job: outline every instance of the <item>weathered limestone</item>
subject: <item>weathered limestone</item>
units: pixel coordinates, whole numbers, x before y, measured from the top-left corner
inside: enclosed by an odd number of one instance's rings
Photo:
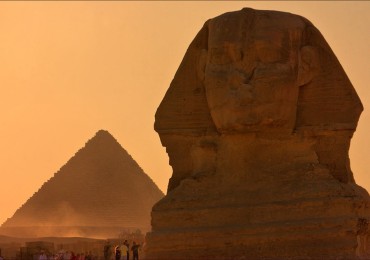
[[[287,13],[271,11],[258,11],[247,8],[240,11],[227,13],[207,21],[190,46],[156,114],[155,129],[167,151],[173,171],[168,188],[168,194],[152,208],[152,232],[147,235],[147,258],[152,259],[319,259],[358,259],[369,257],[370,246],[367,241],[370,198],[366,190],[355,184],[348,156],[350,141],[363,108],[360,100],[337,59],[319,31],[305,18]]]
[[[118,236],[125,228],[140,229],[145,232],[150,229],[150,214],[152,206],[164,195],[127,152],[108,131],[100,130],[97,134],[48,181],[0,227],[0,234],[24,237],[56,236],[60,237],[65,236],[110,237]]]

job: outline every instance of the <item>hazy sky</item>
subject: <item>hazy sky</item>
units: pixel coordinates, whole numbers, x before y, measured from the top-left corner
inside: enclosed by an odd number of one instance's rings
[[[341,1],[315,2],[311,1],[295,2],[262,1],[178,2],[57,2],[0,2],[0,91],[0,224],[8,218],[64,164],[100,129],[108,130],[133,157],[164,192],[171,173],[166,153],[153,129],[154,114],[174,75],[189,44],[206,20],[228,11],[238,10],[244,7],[285,11],[299,14],[309,19],[322,33],[334,51],[356,89],[365,107],[352,142],[350,153],[352,169],[358,183],[370,191],[370,175],[367,169],[370,149],[370,89],[368,85],[370,78],[370,2]]]

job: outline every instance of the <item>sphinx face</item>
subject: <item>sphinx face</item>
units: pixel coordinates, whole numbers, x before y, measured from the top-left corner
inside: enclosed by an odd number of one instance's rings
[[[243,18],[231,20],[226,17],[221,17],[211,20],[209,27],[209,37],[204,78],[207,100],[212,118],[219,132],[260,132],[269,131],[292,132],[294,127],[297,107],[298,93],[297,78],[300,30],[302,31],[303,24],[299,19],[280,24],[274,21],[280,18],[272,16],[267,17],[261,16],[255,19],[245,28],[238,30],[230,30],[229,28],[246,26]]]

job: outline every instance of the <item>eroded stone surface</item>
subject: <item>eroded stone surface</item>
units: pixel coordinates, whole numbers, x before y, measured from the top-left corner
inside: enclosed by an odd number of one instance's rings
[[[306,19],[293,14],[271,11],[260,11],[247,8],[240,11],[227,13],[207,21],[190,46],[156,114],[155,128],[169,156],[173,174],[169,182],[167,196],[154,206],[152,213],[152,231],[147,237],[147,255],[149,259],[346,259],[367,258],[369,252],[367,220],[369,220],[369,194],[355,183],[350,167],[348,153],[350,141],[363,108],[360,100],[337,59],[319,31]]]

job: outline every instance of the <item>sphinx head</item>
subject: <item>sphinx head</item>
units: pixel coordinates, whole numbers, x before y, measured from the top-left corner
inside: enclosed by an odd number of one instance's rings
[[[249,9],[244,9],[236,13],[228,13],[210,20],[207,25],[208,35],[208,43],[206,48],[201,51],[198,73],[204,84],[210,114],[219,133],[280,132],[291,133],[305,127],[321,129],[326,128],[330,129],[336,128],[340,125],[354,129],[362,108],[361,103],[338,62],[318,30],[302,17],[286,13],[257,11]],[[337,104],[339,100],[350,106],[351,111],[343,114],[344,108]]]
[[[260,11],[246,8],[236,12],[227,13],[207,21],[189,47],[172,83],[156,113],[155,129],[160,135],[163,145],[167,147],[170,159],[176,160],[171,151],[176,149],[173,141],[180,134],[183,144],[176,144],[189,150],[182,152],[182,160],[191,154],[197,140],[211,135],[240,134],[246,135],[258,133],[269,135],[269,138],[294,135],[312,136],[317,137],[316,149],[320,160],[340,172],[337,178],[347,181],[352,179],[349,167],[348,151],[350,139],[356,128],[358,120],[363,108],[360,100],[336,57],[320,32],[305,18],[288,13],[269,11]],[[328,141],[336,144],[335,152],[323,152]],[[337,166],[338,154],[345,159],[342,166]],[[182,162],[182,165],[192,165],[192,163]]]
[[[196,132],[208,130],[214,127],[219,133],[238,132],[284,131],[290,133],[301,129],[324,130],[355,129],[362,109],[362,105],[354,89],[334,54],[319,31],[305,18],[288,13],[256,10],[246,8],[236,12],[227,13],[207,21],[190,46],[178,71],[156,114],[155,128],[159,133],[182,131]]]

